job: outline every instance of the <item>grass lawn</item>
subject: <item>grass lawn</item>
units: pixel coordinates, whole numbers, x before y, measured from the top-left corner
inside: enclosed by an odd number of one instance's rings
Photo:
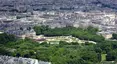
[[[106,59],[106,54],[102,54],[101,57],[102,57],[102,61],[105,61]]]

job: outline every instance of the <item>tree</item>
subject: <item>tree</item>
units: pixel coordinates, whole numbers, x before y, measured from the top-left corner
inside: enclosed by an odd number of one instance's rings
[[[96,53],[102,53],[102,49],[98,47],[96,47],[95,50]]]
[[[0,44],[4,44],[9,42],[13,42],[17,40],[17,39],[14,35],[10,35],[5,33],[1,34],[0,35]]]
[[[35,30],[37,35],[44,34],[42,35],[49,36],[64,36],[68,35],[66,36],[71,35],[80,39],[85,40],[89,40],[97,42],[101,42],[105,40],[105,38],[96,34],[96,32],[99,30],[97,28],[89,27],[86,29],[80,28],[70,27],[56,28],[52,29],[47,27],[48,26],[35,26],[34,29]]]
[[[0,47],[0,55],[10,55],[11,53],[11,52],[5,49]]]
[[[114,49],[113,51],[108,52],[106,58],[107,61],[115,61],[117,58],[117,53]]]
[[[64,41],[60,41],[59,44],[59,45],[63,46],[64,45],[69,45],[69,43]]]
[[[98,62],[99,61],[97,53],[90,51],[85,51],[81,53],[81,58],[86,61],[89,62]]]
[[[22,57],[30,58],[30,54],[24,54],[24,56]]]
[[[43,26],[45,25],[41,26],[36,26],[33,28],[35,31],[37,35],[44,34],[44,31],[46,31],[50,28],[47,26]]]
[[[20,57],[21,55],[22,54],[18,53],[17,52],[16,57]]]
[[[116,39],[117,39],[117,34],[113,33],[112,35],[113,37],[111,38]]]

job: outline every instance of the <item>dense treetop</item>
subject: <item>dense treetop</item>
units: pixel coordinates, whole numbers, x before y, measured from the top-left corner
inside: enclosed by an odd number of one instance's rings
[[[42,35],[49,36],[62,36],[71,35],[80,39],[85,40],[89,40],[98,42],[103,41],[104,41],[104,37],[100,36],[96,34],[98,30],[97,28],[94,28],[90,26],[89,27],[84,29],[82,28],[69,27],[57,28],[52,29],[47,26],[35,26],[34,29],[37,35],[44,34]]]
[[[0,36],[1,41],[0,42],[0,54],[3,55],[8,55],[18,57],[34,58],[39,60],[52,62],[52,64],[97,64],[106,64],[104,63],[112,64],[114,64],[109,61],[115,61],[116,63],[117,57],[117,41],[105,40],[104,40],[102,36],[96,35],[97,29],[92,27],[88,27],[87,29],[78,28],[70,27],[59,28],[53,29],[49,28],[46,26],[36,26],[38,27],[34,27],[34,28],[37,33],[37,35],[44,34],[46,36],[53,36],[68,35],[72,35],[79,38],[80,37],[87,40],[100,37],[99,40],[94,40],[97,41],[97,44],[93,44],[85,43],[80,44],[73,42],[75,43],[67,43],[61,40],[59,44],[47,44],[47,42],[40,43],[36,42],[31,39],[27,38],[23,40],[22,39],[18,39],[14,41],[14,38],[16,37],[6,34],[1,34]],[[88,36],[83,36],[86,35]],[[2,40],[3,38],[3,42]],[[95,36],[97,37],[94,37]],[[13,38],[10,38],[11,37]]]

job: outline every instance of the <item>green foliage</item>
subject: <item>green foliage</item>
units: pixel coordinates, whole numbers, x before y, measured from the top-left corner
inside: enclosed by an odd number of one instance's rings
[[[10,35],[5,33],[1,34],[0,35],[0,44],[4,44],[10,42],[16,41],[16,37],[14,35]]]
[[[101,54],[102,59],[100,60],[105,61],[106,59],[106,54]]]
[[[64,41],[60,41],[59,44],[60,45],[70,45],[70,43]]]
[[[53,63],[51,64],[97,64],[95,63],[99,64],[100,63],[106,59],[108,61],[116,61],[117,57],[117,41],[113,41],[105,40],[104,39],[102,36],[96,35],[96,33],[98,30],[98,29],[91,27],[86,28],[86,29],[70,27],[58,28],[53,29],[49,28],[46,26],[38,26],[34,27],[34,28],[37,33],[37,35],[44,34],[46,36],[62,36],[71,35],[80,39],[86,40],[90,40],[95,41],[98,43],[96,44],[91,44],[88,42],[87,42],[83,44],[79,44],[76,42],[69,43],[62,41],[59,42],[59,45],[53,45],[49,44],[46,42],[41,43],[41,44],[32,40],[32,39],[27,38],[23,40],[21,39],[15,39],[15,37],[11,35],[5,34],[1,34],[0,37],[0,54],[3,55],[9,55],[18,57],[22,57],[33,58],[44,61],[49,61]],[[102,55],[105,54],[105,56]],[[107,57],[106,55],[107,53]],[[104,56],[104,60],[103,59]]]
[[[112,36],[114,37],[111,38],[116,39],[117,39],[117,34],[114,33]]]
[[[0,55],[10,55],[11,53],[11,52],[5,49],[0,47]]]
[[[85,51],[80,54],[82,54],[81,57],[83,60],[93,62],[98,62],[98,57],[97,53],[90,51]]]
[[[114,50],[109,52],[108,52],[106,57],[107,59],[105,60],[110,61],[115,61],[117,58],[117,51],[116,53],[117,49],[116,51]]]
[[[36,31],[37,35],[44,34],[42,35],[49,36],[62,36],[71,35],[80,39],[85,40],[89,40],[99,42],[104,41],[104,37],[98,35],[95,33],[99,30],[96,28],[90,27],[90,26],[86,29],[71,27],[55,28],[53,29],[46,27],[48,26],[35,26],[34,29]]]
[[[77,42],[71,42],[72,45],[79,45],[79,43]]]
[[[38,44],[38,43],[33,41],[30,39],[27,39],[23,40],[18,40],[15,42],[10,42],[5,45],[7,47],[11,49],[11,50],[14,49],[16,50],[11,54],[12,56],[21,57],[31,58],[35,58],[39,60],[45,61],[49,61],[53,63],[54,64],[75,64],[73,63],[78,64],[91,64],[95,62],[98,62],[99,61],[97,55],[97,53],[91,49],[93,47],[91,46],[87,46],[87,47],[79,45],[74,45],[77,43],[69,44],[65,44],[65,42],[61,41],[61,45],[63,46],[58,45],[42,44]],[[48,45],[50,46],[47,46]]]
[[[48,26],[35,26],[34,29],[35,30],[37,35],[43,34],[45,30],[46,31],[49,29]]]
[[[87,31],[89,31],[91,33],[97,34],[95,33],[99,31],[98,28],[95,28],[91,26],[90,26],[88,28],[87,26]]]
[[[102,49],[99,47],[95,47],[96,54],[97,53],[102,53]]]

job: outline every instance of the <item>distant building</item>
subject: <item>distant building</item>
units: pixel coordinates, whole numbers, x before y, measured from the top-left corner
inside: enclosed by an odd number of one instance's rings
[[[26,58],[18,57],[20,58],[8,56],[0,56],[0,64],[51,64],[51,62],[38,61],[37,59]]]
[[[35,38],[36,36],[36,32],[30,32],[32,33],[22,34],[24,35],[20,35],[18,36],[22,39],[25,39],[26,37],[29,38]]]
[[[0,32],[0,34],[3,34],[5,32]]]
[[[112,38],[112,33],[106,32],[99,32],[98,35],[102,35],[105,39],[109,39]]]
[[[50,41],[47,43],[52,44],[57,44],[58,46],[59,42],[60,41]]]

